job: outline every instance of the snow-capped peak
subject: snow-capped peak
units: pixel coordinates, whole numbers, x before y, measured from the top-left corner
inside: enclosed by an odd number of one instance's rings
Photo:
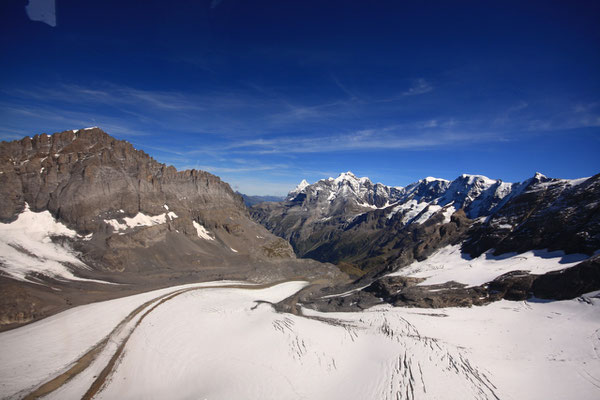
[[[440,178],[437,178],[429,176],[421,180],[427,183],[435,182],[439,181],[444,182],[449,182],[448,180]]]
[[[301,191],[309,185],[308,181],[305,179],[304,179],[296,186],[297,187],[293,190],[299,192]]]
[[[347,171],[349,172],[342,173],[333,181],[338,182],[349,180],[356,180],[357,178],[351,171]]]
[[[459,177],[467,181],[469,185],[471,185],[476,182],[480,182],[487,186],[489,186],[494,184],[498,181],[489,178],[485,176],[481,175],[465,174],[463,174]]]
[[[307,179],[303,179],[295,188],[288,193],[288,198],[289,198],[293,197],[302,192],[310,185],[306,180]]]
[[[535,172],[534,176],[533,178],[537,180],[544,180],[548,178],[543,174],[539,172]]]

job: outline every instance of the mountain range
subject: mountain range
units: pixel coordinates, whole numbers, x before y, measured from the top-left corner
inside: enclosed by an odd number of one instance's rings
[[[264,283],[301,277],[313,283],[276,308],[295,312],[297,303],[325,311],[364,308],[383,303],[423,307],[482,304],[503,298],[520,299],[533,295],[548,298],[572,298],[600,287],[597,251],[600,247],[600,175],[575,180],[553,179],[538,173],[521,183],[509,183],[477,175],[461,175],[453,181],[428,177],[405,187],[388,186],[348,172],[310,184],[304,180],[282,200],[246,205],[265,199],[245,197],[232,191],[229,185],[208,172],[194,170],[180,171],[158,162],[126,141],[118,140],[96,127],[25,138],[0,144],[0,284],[5,295],[0,301],[2,329],[33,321],[73,306],[178,284],[219,279],[236,279]],[[465,265],[484,265],[476,273],[464,273]],[[435,262],[446,257],[454,258],[454,263]]]
[[[311,184],[303,180],[282,202],[257,204],[251,208],[252,216],[275,234],[289,241],[299,256],[337,264],[343,271],[356,278],[355,284],[344,288],[343,293],[358,286],[362,290],[339,298],[329,298],[326,302],[340,308],[340,303],[360,306],[361,300],[366,307],[383,299],[393,303],[420,306],[470,304],[484,292],[495,291],[494,296],[484,296],[487,302],[501,297],[526,298],[532,291],[534,277],[529,277],[531,282],[523,283],[519,294],[511,293],[514,278],[504,277],[503,289],[484,287],[477,293],[472,290],[465,292],[452,285],[445,289],[429,293],[416,287],[419,282],[387,278],[390,273],[402,274],[403,268],[425,260],[434,253],[448,246],[458,246],[465,260],[487,257],[509,256],[532,251],[562,252],[561,254],[582,254],[582,260],[592,257],[588,262],[597,266],[599,257],[594,255],[600,247],[600,175],[573,180],[553,179],[538,173],[521,183],[509,183],[479,175],[461,175],[453,181],[428,177],[405,187],[392,187],[372,182],[366,177],[359,178],[347,171],[336,178],[323,179]],[[578,290],[571,287],[563,289],[572,294],[598,285],[598,272],[585,279]],[[553,291],[537,292],[540,297],[556,298],[566,295],[554,285]],[[503,275],[498,273],[490,281]]]

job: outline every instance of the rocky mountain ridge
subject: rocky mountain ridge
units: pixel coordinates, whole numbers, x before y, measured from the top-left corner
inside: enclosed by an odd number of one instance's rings
[[[90,301],[90,293],[97,293],[99,298],[164,286],[168,284],[228,278],[266,282],[294,276],[342,276],[335,267],[296,258],[289,244],[250,219],[241,196],[233,192],[229,185],[208,172],[195,170],[179,171],[156,161],[127,142],[116,139],[96,127],[39,135],[0,144],[0,243],[5,251],[0,256],[0,283],[4,292],[18,293],[2,299],[0,320],[4,324],[33,320],[67,305]],[[33,241],[16,228],[29,229],[23,222],[25,217],[45,224],[29,236],[39,238],[43,243]]]
[[[328,232],[355,231],[360,225],[374,232],[389,230],[395,233],[402,230],[414,230],[431,220],[436,226],[453,222],[451,216],[461,209],[466,220],[470,220],[478,225],[492,227],[494,232],[514,226],[516,219],[524,218],[525,203],[542,205],[539,213],[559,201],[557,197],[566,196],[579,190],[596,192],[596,177],[573,180],[550,179],[539,173],[521,183],[511,183],[490,179],[484,176],[463,174],[453,181],[429,177],[404,187],[390,187],[380,183],[374,184],[367,178],[358,178],[349,171],[335,178],[321,180],[311,185],[302,184],[292,191],[283,203],[265,203],[252,208],[253,217],[277,235],[290,240],[299,256],[318,256],[325,242],[313,240],[319,237],[329,237]],[[492,247],[486,245],[480,248],[470,245],[469,252],[480,254]],[[598,243],[595,237],[590,244],[573,250],[588,252]],[[591,196],[589,207],[594,210],[597,205]],[[584,199],[571,200],[571,209]],[[326,254],[317,259],[327,260]],[[508,215],[514,219],[510,225]],[[327,261],[340,261],[333,258]],[[456,214],[457,219],[463,214]]]
[[[293,190],[284,202],[258,204],[251,209],[253,217],[274,233],[290,241],[299,256],[334,263],[357,279],[355,283],[340,290],[350,291],[364,288],[344,297],[334,308],[350,304],[374,304],[386,297],[383,290],[366,291],[365,287],[392,284],[391,293],[400,293],[395,279],[384,278],[391,272],[399,273],[413,263],[424,260],[436,251],[450,245],[460,244],[466,257],[477,257],[490,251],[495,255],[522,253],[529,250],[542,249],[586,254],[590,258],[590,265],[597,266],[595,253],[600,249],[600,175],[574,180],[551,179],[539,173],[520,183],[508,183],[478,175],[462,175],[453,181],[431,178],[426,178],[405,187],[390,187],[380,184],[373,185],[368,178],[358,178],[350,173],[343,173],[336,179],[330,178]],[[465,304],[453,285],[447,292],[436,289],[430,293],[411,279],[404,279],[400,285],[424,301],[411,301],[405,304],[424,306]],[[387,297],[388,301],[400,305],[404,297]],[[446,295],[446,301],[430,299]],[[593,277],[591,286],[600,285]],[[338,300],[328,299],[327,305]]]

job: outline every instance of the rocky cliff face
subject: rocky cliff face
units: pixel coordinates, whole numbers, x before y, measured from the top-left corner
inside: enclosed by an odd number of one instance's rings
[[[180,282],[227,278],[266,281],[295,276],[339,276],[339,272],[335,267],[296,259],[290,245],[250,219],[241,196],[233,192],[229,185],[210,173],[195,170],[179,171],[154,160],[125,141],[117,140],[98,128],[88,128],[0,143],[0,212],[1,244],[6,254],[0,255],[0,283],[18,294],[19,304],[2,304],[2,312],[12,309],[13,316],[1,315],[3,321],[21,322],[39,317],[40,310],[53,302],[64,305],[68,296],[73,304],[91,300],[81,294],[92,290],[116,296],[115,287],[101,282],[120,283],[139,290]],[[44,246],[55,246],[45,253],[17,227],[24,229],[25,216],[33,221],[45,221],[35,232]]]
[[[96,232],[107,226],[99,216],[119,210],[130,217],[140,212],[155,215],[164,213],[164,205],[170,203],[172,209],[187,210],[195,218],[202,218],[209,223],[224,220],[223,216],[237,216],[245,213],[241,198],[233,193],[229,186],[215,176],[203,171],[178,171],[157,162],[143,152],[135,150],[131,144],[114,139],[98,128],[90,128],[85,130],[67,131],[49,136],[44,134],[0,145],[0,194],[4,200],[0,207],[0,218],[7,223],[23,210],[26,201],[34,211],[47,210],[79,232]]]

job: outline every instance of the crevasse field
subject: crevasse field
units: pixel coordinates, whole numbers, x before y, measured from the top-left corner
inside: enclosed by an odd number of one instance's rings
[[[483,307],[440,309],[413,309],[382,306],[359,313],[321,313],[303,308],[304,316],[277,313],[267,302],[278,302],[305,286],[306,282],[288,282],[268,287],[227,281],[181,286],[78,307],[32,324],[0,334],[0,398],[17,398],[44,393],[51,399],[95,398],[100,399],[462,399],[597,399],[600,391],[600,299],[590,296],[581,299],[543,303],[499,301]]]

